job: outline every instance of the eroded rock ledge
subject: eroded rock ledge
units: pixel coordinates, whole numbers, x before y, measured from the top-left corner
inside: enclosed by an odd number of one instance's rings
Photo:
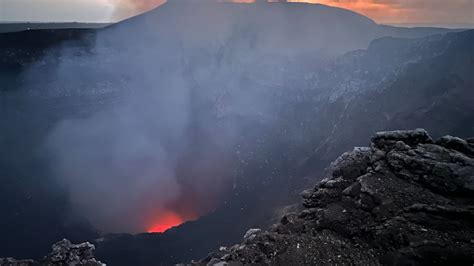
[[[298,265],[324,265],[328,264],[343,265],[355,264],[364,265],[413,265],[424,264],[473,265],[474,257],[474,139],[464,139],[448,136],[434,141],[424,129],[408,131],[379,132],[373,137],[369,148],[357,148],[344,154],[332,163],[325,178],[315,187],[303,192],[303,210],[299,213],[290,213],[281,218],[281,222],[268,231],[252,229],[245,235],[243,242],[229,248],[223,247],[196,264],[201,265],[241,265],[245,264]]]
[[[0,258],[0,266],[32,266],[41,265],[46,266],[54,265],[58,265],[85,266],[102,266],[106,264],[104,264],[94,258],[93,252],[95,248],[94,245],[87,242],[76,245],[65,239],[63,239],[52,246],[52,252],[41,261],[37,262],[33,260],[18,260],[11,258]]]

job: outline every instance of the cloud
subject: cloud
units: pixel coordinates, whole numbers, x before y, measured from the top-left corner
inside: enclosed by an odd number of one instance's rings
[[[448,1],[442,0],[288,0],[291,2],[296,2],[319,3],[349,9],[361,13],[371,18],[380,23],[386,23],[441,24],[474,24],[474,1],[470,0],[452,0]]]
[[[108,0],[22,0],[0,0],[0,21],[20,21],[35,22],[39,21],[46,22],[71,22],[75,21],[84,22],[104,22],[109,21],[116,6]]]
[[[120,20],[138,14],[136,13],[141,13],[156,7],[165,3],[167,0],[106,0],[115,7],[115,11],[113,17],[114,20]]]

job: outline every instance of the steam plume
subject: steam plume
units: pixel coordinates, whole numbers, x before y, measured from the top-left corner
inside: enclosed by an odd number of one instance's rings
[[[242,5],[200,4],[172,4],[152,14],[100,31],[87,51],[80,49],[73,43],[64,43],[61,49],[52,51],[25,74],[25,80],[31,80],[30,91],[38,91],[57,102],[67,103],[65,108],[56,111],[60,121],[52,125],[44,146],[50,155],[50,164],[53,174],[67,189],[75,207],[97,227],[108,232],[147,232],[156,221],[172,212],[184,220],[192,219],[208,212],[223,202],[223,195],[228,195],[236,175],[234,164],[240,163],[237,144],[242,133],[250,131],[256,136],[262,135],[255,128],[255,123],[270,124],[276,120],[275,109],[281,106],[282,102],[275,102],[274,95],[289,94],[294,83],[288,84],[288,75],[302,81],[306,74],[293,59],[312,56],[309,61],[318,63],[324,50],[333,53],[366,47],[370,39],[366,29],[376,26],[371,20],[349,13],[342,19],[338,14],[339,10],[297,7],[288,9],[283,5],[272,5],[272,9],[266,9],[265,5]],[[332,31],[328,38],[320,38],[322,32]],[[147,1],[134,6],[144,7],[151,3]],[[302,27],[309,24],[314,27]]]

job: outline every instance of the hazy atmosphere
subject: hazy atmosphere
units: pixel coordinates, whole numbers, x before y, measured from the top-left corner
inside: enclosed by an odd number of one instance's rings
[[[121,20],[162,4],[167,0],[0,0],[0,21],[65,22],[111,22]],[[319,3],[349,9],[368,16],[379,23],[391,24],[426,25],[456,27],[468,27],[474,25],[474,1],[470,0],[368,0],[289,0],[289,2]],[[182,2],[200,2],[213,0],[174,0]],[[255,0],[221,0],[228,1],[251,3]]]
[[[247,0],[0,0],[0,83],[0,266],[74,265],[113,266],[200,265],[474,265],[474,74],[473,0],[323,0],[319,1]]]

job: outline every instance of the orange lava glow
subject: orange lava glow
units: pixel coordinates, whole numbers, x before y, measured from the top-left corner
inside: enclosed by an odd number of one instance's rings
[[[160,216],[149,228],[147,231],[149,233],[162,233],[171,228],[179,225],[183,223],[184,222],[182,218],[178,215],[174,213],[170,212]]]

